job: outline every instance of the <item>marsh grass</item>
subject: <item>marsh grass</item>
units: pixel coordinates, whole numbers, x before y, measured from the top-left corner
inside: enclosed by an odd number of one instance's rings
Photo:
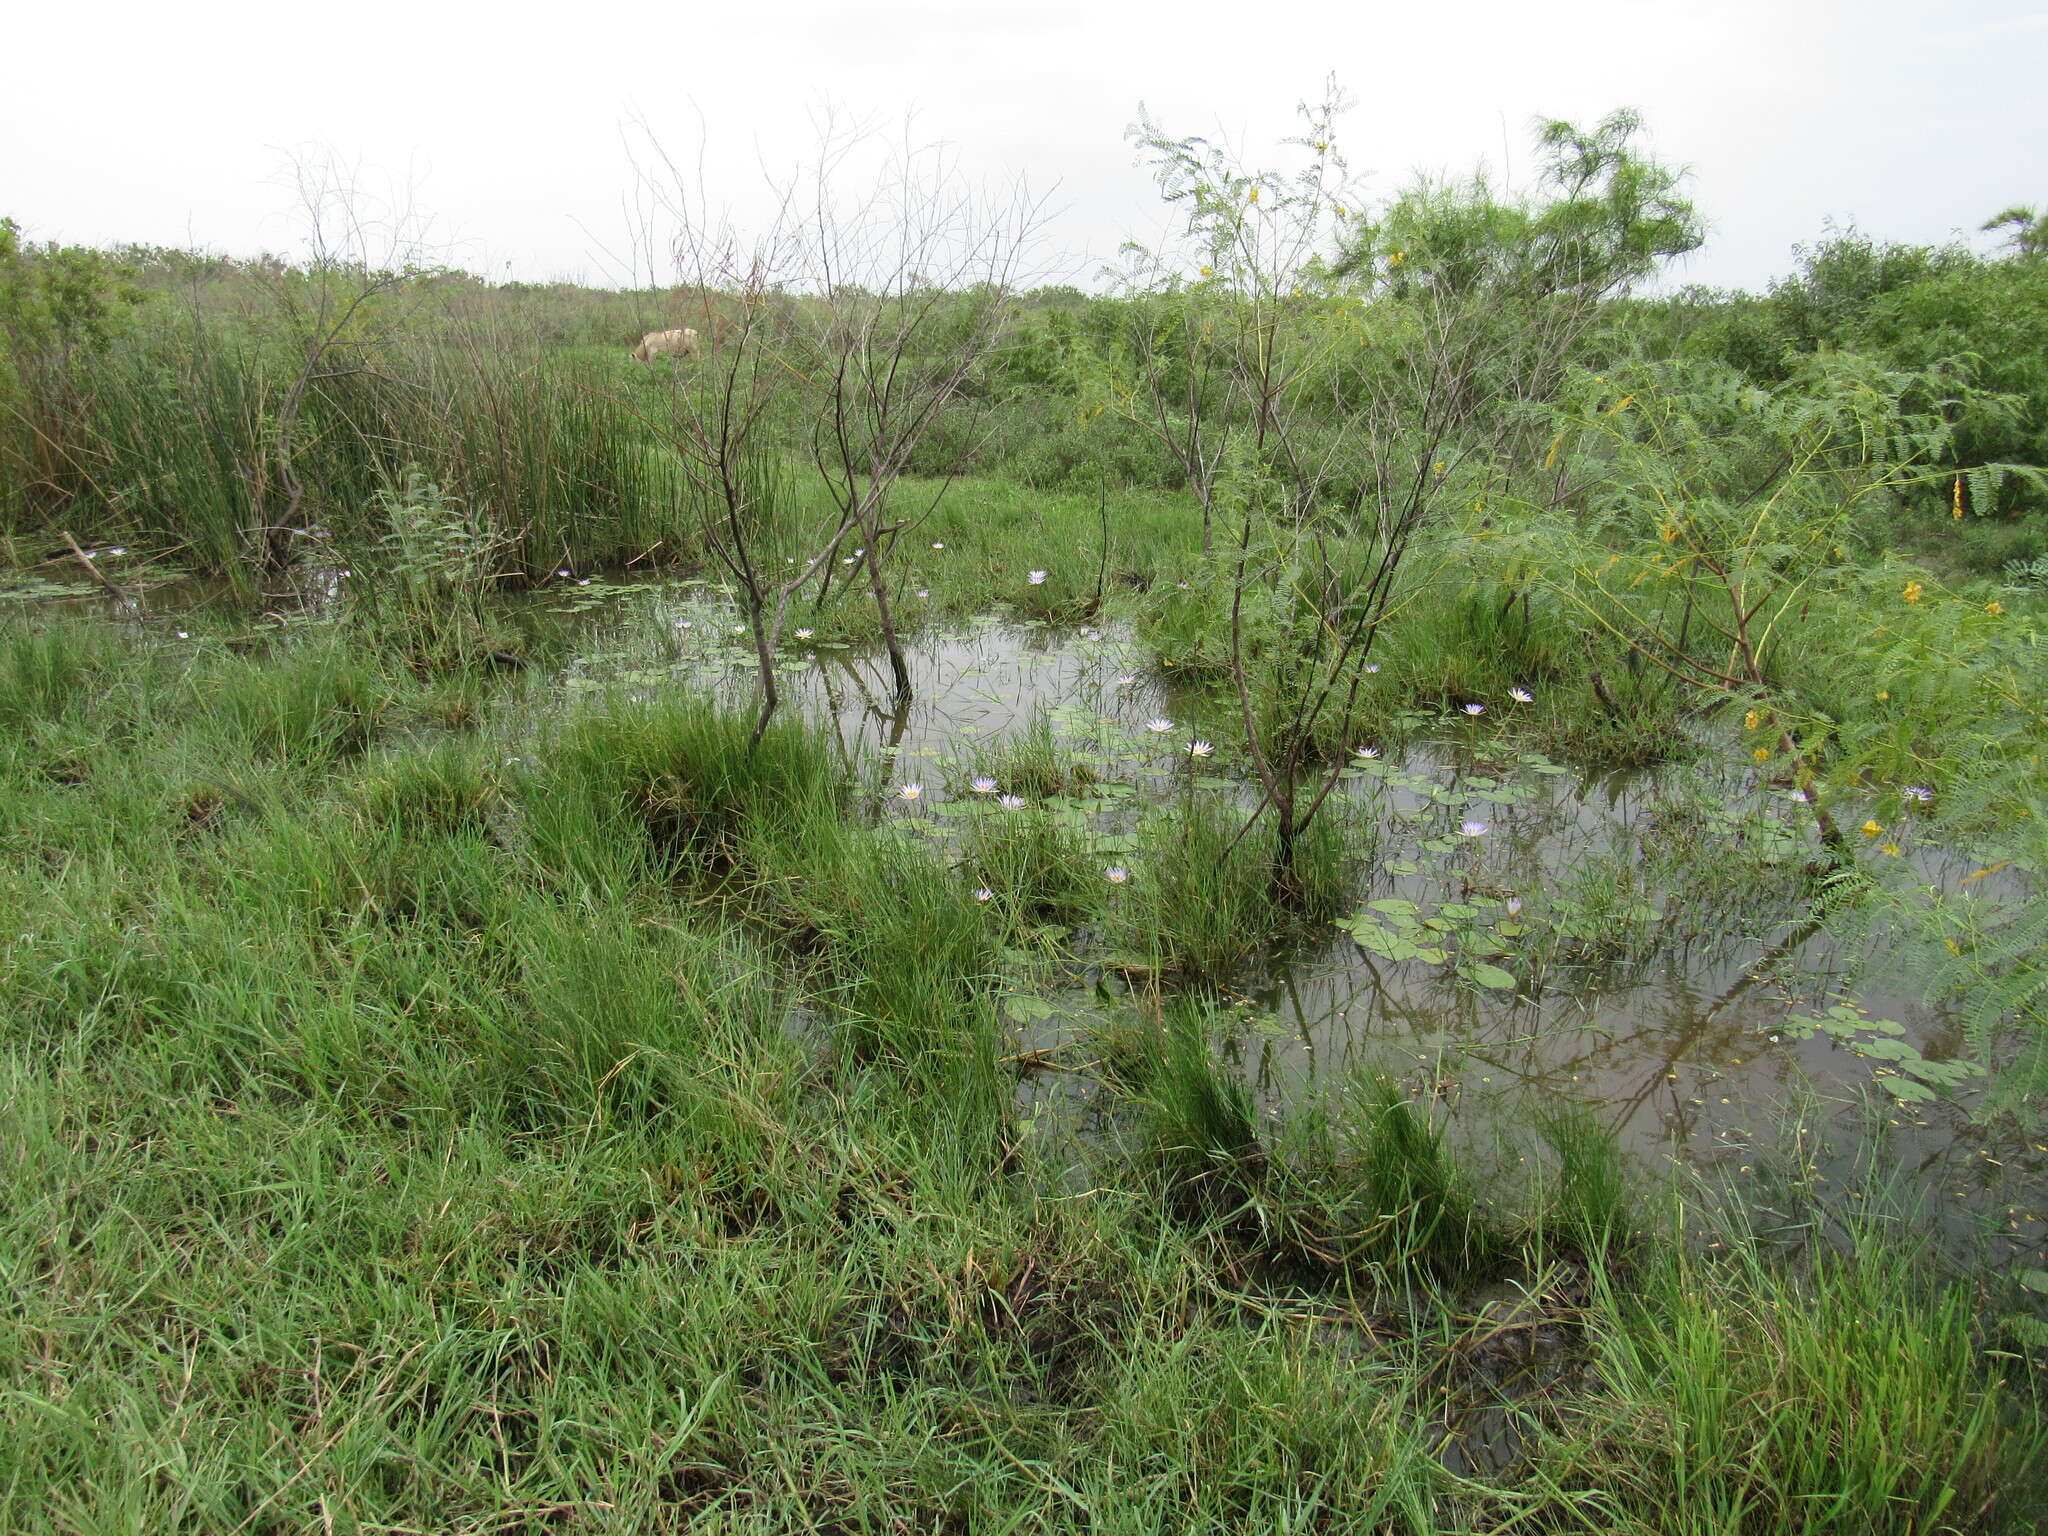
[[[205,709],[219,721],[224,731],[252,755],[284,761],[319,762],[361,751],[373,737],[392,701],[389,683],[373,666],[356,658],[341,637],[323,637],[286,668],[225,667],[194,679]]]
[[[1561,1416],[1564,1433],[1582,1436],[1609,1480],[1598,1504],[1616,1529],[1694,1531],[1745,1529],[1845,1533],[1859,1529],[2021,1528],[2041,1510],[2038,1476],[2009,1481],[1996,1469],[2040,1452],[2040,1424],[2013,1417],[2026,1405],[1984,1361],[1971,1324],[1969,1292],[1902,1258],[1872,1225],[1861,1225],[1842,1251],[1822,1251],[1802,1266],[1773,1266],[1752,1243],[1735,1242],[1715,1261],[1673,1246],[1633,1281],[1626,1295],[1601,1285],[1592,1342],[1601,1386]]]
[[[994,806],[976,806],[962,838],[959,872],[971,892],[989,890],[989,904],[1021,936],[1049,924],[1065,931],[1100,916],[1105,898],[1103,859],[1090,848],[1086,834],[1049,815],[1006,811]]]
[[[1241,1074],[1243,1011],[1140,987],[1117,1010],[1132,1043],[1105,1134],[1080,1145],[1062,1120],[1025,1135],[1002,1000],[1019,982],[1003,926],[927,839],[853,814],[837,748],[797,726],[746,752],[752,719],[678,693],[561,705],[478,689],[451,731],[445,683],[311,626],[234,649],[0,620],[0,907],[0,1273],[11,1277],[0,1349],[0,1528],[36,1530],[992,1529],[1111,1532],[1320,1528],[1444,1536],[1499,1532],[1921,1532],[2028,1528],[2046,1456],[2020,1361],[1984,1353],[1968,1294],[1908,1261],[1876,1221],[1839,1256],[1789,1257],[1737,1234],[1708,1251],[1641,1219],[1599,1132],[1553,1129],[1546,1175],[1509,1181],[1462,1149],[1451,1109],[1366,1075],[1337,1098],[1263,1105]],[[1481,1409],[1512,1426],[1500,1463],[1479,1471],[1453,1453]],[[1147,900],[1176,815],[1107,906]],[[1516,1340],[1541,1336],[1557,1359],[1528,1380]]]
[[[645,839],[649,857],[684,879],[727,874],[754,835],[790,830],[812,817],[833,815],[847,791],[841,769],[821,739],[793,720],[776,721],[755,744],[752,723],[701,697],[667,695],[645,703],[621,700],[576,718],[551,745],[544,769],[528,782],[531,802],[546,805],[538,854],[546,862],[574,865],[579,841],[592,842],[594,828],[629,828]]]
[[[359,546],[375,544],[391,527],[377,515],[376,495],[415,465],[504,534],[494,572],[533,581],[566,562],[584,569],[647,558],[688,561],[700,553],[688,488],[672,459],[656,451],[612,365],[539,351],[528,342],[442,332],[381,345],[372,368],[335,368],[308,389],[289,467],[306,491],[299,523],[287,531],[270,526],[285,503],[276,416],[303,363],[287,343],[245,324],[203,322],[191,315],[158,315],[81,367],[85,410],[64,450],[74,484],[66,515],[81,537],[123,537],[152,546],[193,569],[233,579],[249,597],[259,590],[278,535],[293,543],[287,557],[315,555],[314,528]],[[0,503],[0,517],[25,527],[26,509]]]
[[[1370,834],[1334,801],[1298,842],[1290,865],[1278,865],[1273,843],[1245,807],[1226,797],[1187,794],[1148,814],[1138,823],[1135,881],[1111,912],[1107,932],[1115,951],[1143,962],[1162,976],[1219,982],[1244,972],[1287,944],[1321,940],[1352,898],[1358,872],[1371,858]]]
[[[1347,1245],[1360,1259],[1396,1267],[1420,1264],[1440,1279],[1456,1282],[1497,1267],[1508,1250],[1497,1213],[1483,1212],[1469,1178],[1447,1149],[1444,1125],[1416,1107],[1407,1093],[1388,1077],[1374,1073],[1353,1085],[1348,1106],[1366,1220]]]
[[[1097,782],[1097,770],[1062,743],[1046,710],[1035,710],[1023,729],[1005,736],[985,757],[980,769],[997,781],[999,792],[1035,800],[1084,794]]]

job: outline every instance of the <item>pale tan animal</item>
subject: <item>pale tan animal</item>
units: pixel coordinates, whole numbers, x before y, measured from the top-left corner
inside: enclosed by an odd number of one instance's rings
[[[631,352],[633,360],[644,363],[652,361],[658,354],[695,359],[701,356],[699,333],[693,328],[681,328],[648,333]]]

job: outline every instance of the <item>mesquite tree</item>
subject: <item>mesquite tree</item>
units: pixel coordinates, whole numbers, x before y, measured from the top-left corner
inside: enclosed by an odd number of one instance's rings
[[[1138,252],[1133,270],[1152,279],[1150,301],[1183,318],[1149,337],[1153,357],[1096,366],[1097,388],[1176,449],[1209,525],[1222,525],[1229,545],[1217,577],[1227,585],[1231,672],[1252,764],[1264,794],[1255,820],[1271,815],[1283,885],[1297,843],[1338,783],[1326,742],[1347,732],[1376,640],[1450,523],[1452,485],[1469,496],[1472,463],[1505,480],[1530,450],[1529,405],[1549,397],[1600,302],[1650,271],[1661,256],[1697,245],[1700,232],[1670,173],[1631,150],[1635,119],[1619,114],[1589,132],[1552,122],[1538,136],[1547,156],[1542,192],[1526,201],[1500,198],[1482,181],[1412,187],[1378,211],[1361,210],[1335,138],[1343,100],[1333,85],[1321,102],[1301,106],[1300,169],[1286,175],[1246,168],[1234,153],[1197,138],[1173,138],[1145,118],[1134,132],[1168,201],[1187,210],[1179,257]],[[1226,381],[1220,390],[1195,385],[1203,368]]]
[[[874,603],[900,702],[910,695],[910,677],[893,603],[888,560],[896,541],[920,519],[892,514],[890,497],[918,449],[948,414],[971,407],[963,386],[1005,328],[1040,206],[1022,189],[993,198],[968,185],[937,151],[894,147],[828,126],[812,165],[785,179],[769,181],[768,213],[752,231],[709,214],[705,191],[666,160],[662,198],[679,226],[672,249],[679,290],[690,292],[705,322],[706,355],[675,367],[662,435],[690,467],[703,511],[706,542],[734,584],[752,632],[763,701],[762,728],[778,702],[773,659],[792,603],[808,588],[828,593],[839,561],[850,560]],[[806,514],[786,491],[791,477],[808,471],[823,486],[825,511]]]

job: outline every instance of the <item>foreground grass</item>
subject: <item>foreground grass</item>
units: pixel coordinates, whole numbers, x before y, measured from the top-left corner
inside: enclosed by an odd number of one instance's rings
[[[1016,1050],[1000,1015],[1010,913],[966,898],[979,869],[1009,860],[1040,872],[1066,920],[1103,918],[1042,850],[982,846],[963,870],[861,818],[825,745],[791,725],[748,753],[748,726],[697,700],[616,701],[536,728],[389,664],[352,634],[316,632],[265,651],[143,648],[91,627],[0,629],[0,1115],[0,1529],[30,1531],[1246,1530],[1848,1533],[2031,1528],[2044,1445],[2014,1356],[1987,1354],[1969,1300],[1869,1229],[1822,1253],[1777,1263],[1737,1237],[1720,1254],[1689,1253],[1632,1217],[1609,1149],[1583,1128],[1551,1126],[1541,1178],[1509,1183],[1457,1165],[1437,1119],[1371,1076],[1273,1123],[1213,1049],[1219,1022],[1194,999],[1127,1019],[1108,1133],[1084,1144],[1017,1113]],[[1222,954],[1230,934],[1175,936],[1170,903],[1120,909],[1120,944],[1156,956]]]

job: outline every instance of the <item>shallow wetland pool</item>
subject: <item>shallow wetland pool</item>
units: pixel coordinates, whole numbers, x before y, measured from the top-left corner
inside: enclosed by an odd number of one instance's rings
[[[1348,834],[1372,850],[1358,872],[1353,915],[1323,936],[1274,946],[1211,989],[1241,1014],[1240,1063],[1257,1100],[1271,1111],[1354,1068],[1388,1072],[1457,1111],[1452,1138],[1478,1142],[1566,1105],[1588,1109],[1646,1171],[1678,1161],[1763,1204],[1789,1182],[1824,1209],[1884,1191],[1914,1209],[1947,1246],[1989,1245],[2003,1263],[2048,1264],[2048,1150],[2006,1119],[1980,1116],[1977,1080],[1960,1064],[1961,1021],[1924,987],[1930,955],[1884,924],[1856,923],[1803,885],[1813,835],[1792,791],[1713,760],[1581,773],[1456,716],[1408,716],[1403,743],[1357,759],[1339,789]],[[1104,864],[1142,882],[1129,833],[1141,808],[1197,793],[1257,805],[1249,768],[1219,752],[1196,765],[1185,753],[1209,704],[1161,679],[1128,627],[1056,626],[991,617],[911,643],[912,699],[896,707],[882,649],[791,637],[782,670],[787,709],[833,732],[876,820],[901,822],[952,855],[961,818],[999,813],[970,781],[1017,736],[1040,730],[1093,782],[1049,807],[1088,833]],[[748,708],[754,672],[730,612],[702,587],[653,584],[571,602],[581,638],[546,690],[651,698],[672,687],[717,691]],[[1146,988],[1105,940],[1080,931],[1013,996],[1025,1104],[1090,1137],[1115,1113],[1090,1068],[1103,1021]],[[1901,854],[1929,887],[2020,901],[2025,891],[1935,838],[1911,841]],[[1473,985],[1456,971],[1459,941],[1517,971],[1516,985]]]

